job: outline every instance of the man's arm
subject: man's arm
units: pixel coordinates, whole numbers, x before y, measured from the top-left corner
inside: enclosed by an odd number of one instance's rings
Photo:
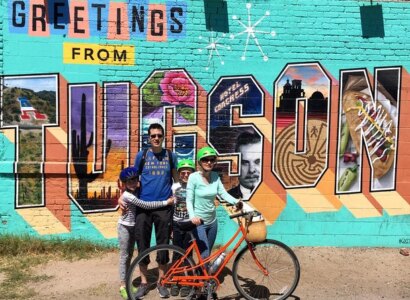
[[[174,182],[178,182],[179,180],[178,173],[176,169],[172,169],[172,177],[174,181]]]
[[[179,182],[179,178],[177,169],[178,165],[178,158],[175,152],[171,152],[172,158],[172,164],[171,169],[172,175],[172,179],[174,179],[174,182]]]
[[[141,151],[139,151],[135,157],[134,163],[134,167],[137,168],[138,173],[140,174],[142,170],[138,170],[140,169],[140,163],[142,159],[143,153],[142,149]]]

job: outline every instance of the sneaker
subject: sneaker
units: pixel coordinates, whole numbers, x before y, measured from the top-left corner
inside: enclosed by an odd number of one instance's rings
[[[122,298],[126,300],[128,299],[127,291],[125,286],[121,286],[119,291]],[[136,293],[138,289],[135,287],[133,285],[131,289],[132,293],[133,294],[135,294]]]
[[[165,286],[158,284],[157,285],[157,289],[161,298],[166,298],[170,297],[170,294],[168,290]]]
[[[128,295],[125,287],[123,286],[121,286],[119,291],[121,296],[124,300],[128,300]]]
[[[171,288],[170,292],[171,296],[173,296],[174,297],[179,295],[180,290],[178,285],[173,285]]]
[[[133,287],[132,285],[131,290],[133,296],[138,290],[138,288],[134,286]]]
[[[180,297],[188,297],[189,293],[190,295],[191,289],[192,288],[185,286],[183,287],[181,287],[180,292]]]
[[[135,295],[135,299],[143,299],[146,294],[147,294],[148,290],[148,285],[146,284],[140,284],[140,285]]]

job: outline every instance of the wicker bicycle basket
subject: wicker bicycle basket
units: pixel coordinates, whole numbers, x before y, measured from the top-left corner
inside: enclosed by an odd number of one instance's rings
[[[258,220],[245,220],[245,225],[246,231],[247,233],[245,238],[247,241],[255,243],[264,241],[266,239],[267,233],[266,224],[263,218],[262,218]]]

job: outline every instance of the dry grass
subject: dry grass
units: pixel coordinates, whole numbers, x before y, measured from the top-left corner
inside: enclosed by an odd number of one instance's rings
[[[71,239],[67,240],[57,239],[45,240],[30,236],[22,236],[4,235],[0,237],[0,299],[25,299],[34,295],[34,290],[29,288],[29,286],[43,280],[47,279],[47,276],[39,276],[33,275],[32,268],[50,260],[76,260],[84,258],[88,258],[116,250],[113,246],[92,243],[84,240],[75,240]]]

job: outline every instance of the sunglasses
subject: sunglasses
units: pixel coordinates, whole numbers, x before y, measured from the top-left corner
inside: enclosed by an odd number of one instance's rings
[[[188,176],[193,172],[189,171],[180,171],[180,173],[179,171],[180,175],[184,176]]]
[[[133,182],[138,180],[138,177],[133,177],[131,178],[130,178],[126,181],[129,182]]]
[[[214,163],[216,162],[216,158],[202,158],[201,161],[205,163]]]
[[[150,135],[150,138],[161,138],[164,136],[161,134],[154,134]]]

